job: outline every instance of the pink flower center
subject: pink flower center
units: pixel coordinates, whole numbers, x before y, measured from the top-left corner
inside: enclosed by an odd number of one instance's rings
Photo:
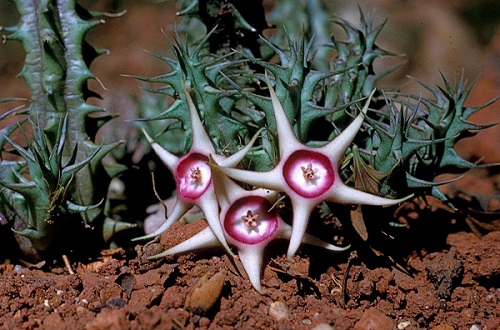
[[[304,178],[307,180],[312,181],[316,178],[316,174],[318,171],[318,169],[312,167],[312,163],[310,163],[306,166],[308,167],[301,166],[301,169],[303,173]]]
[[[176,172],[177,192],[180,197],[191,200],[199,198],[207,189],[211,182],[211,168],[207,165],[208,157],[198,153],[193,153],[187,155],[181,159],[177,168]]]
[[[279,224],[279,216],[276,209],[272,209],[272,204],[265,198],[258,196],[248,196],[240,199],[233,203],[227,212],[224,218],[224,227],[226,231],[235,243],[252,244],[260,243],[271,238],[277,232]]]
[[[253,214],[251,210],[248,210],[246,214],[243,217],[242,215],[243,224],[248,228],[256,228],[258,225],[259,214]]]
[[[318,197],[329,189],[334,184],[334,175],[335,171],[331,162],[326,156],[320,153],[309,150],[297,150],[285,161],[283,169],[283,174],[286,182],[293,191],[302,196],[308,198]]]

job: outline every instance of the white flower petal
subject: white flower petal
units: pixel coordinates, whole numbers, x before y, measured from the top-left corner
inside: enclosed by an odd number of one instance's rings
[[[220,246],[220,242],[213,233],[209,226],[201,231],[188,239],[169,249],[159,254],[150,257],[150,259],[156,259],[170,255],[179,254],[189,252],[195,250]]]
[[[282,158],[297,148],[301,143],[297,138],[283,108],[283,107],[271,85],[266,72],[266,79],[274,111],[277,127],[278,140],[279,144],[280,155]]]
[[[350,248],[350,246],[340,247],[326,242],[306,232],[303,237],[302,242],[303,243],[307,244],[326,249],[331,251],[340,252],[344,251]],[[284,222],[280,223],[280,229],[279,238],[290,239],[292,232],[293,228],[289,225]],[[292,256],[290,254],[289,258]]]
[[[350,245],[342,247],[337,246],[323,241],[316,237],[306,232],[304,235],[302,242],[303,243],[315,246],[326,249],[332,251],[340,252],[348,250],[350,247]]]
[[[209,226],[214,234],[229,254],[233,256],[234,254],[228,245],[227,241],[224,234],[219,215],[219,206],[214,192],[210,193],[203,197],[199,202],[198,205],[203,212],[207,221]]]
[[[413,195],[408,196],[400,199],[390,199],[374,195],[349,187],[344,184],[340,182],[336,182],[332,188],[330,194],[324,199],[331,202],[350,204],[360,204],[365,205],[384,206],[388,206],[397,204],[402,202],[412,197]]]
[[[253,286],[258,292],[263,293],[260,281],[260,277],[263,259],[264,246],[259,245],[249,246],[250,247],[241,248],[237,251],[241,262],[246,272],[249,279]]]
[[[174,167],[175,167],[179,160],[179,158],[172,154],[162,147],[152,139],[152,138],[143,128],[143,133],[155,152],[165,165],[171,169],[172,171]]]
[[[312,211],[316,204],[303,198],[292,198],[293,219],[292,226],[292,230],[291,234],[290,241],[287,253],[287,257],[290,258],[295,254],[299,247],[302,242],[309,220],[310,215]]]
[[[192,137],[192,146],[190,150],[200,152],[206,155],[215,152],[214,148],[212,144],[211,140],[206,132],[204,127],[201,121],[199,116],[198,111],[183,81],[182,82],[182,86],[186,99],[190,113]]]
[[[158,228],[153,232],[147,235],[146,235],[132,239],[134,241],[148,239],[155,237],[161,234],[167,230],[174,222],[178,220],[191,208],[193,204],[185,202],[181,200],[177,199],[176,203],[173,209],[159,228]]]
[[[283,191],[286,186],[281,171],[278,167],[268,172],[259,172],[243,170],[233,168],[223,167],[218,167],[221,172],[233,179],[239,181],[261,188],[271,189],[272,190]],[[217,165],[211,163],[211,166],[217,167]]]

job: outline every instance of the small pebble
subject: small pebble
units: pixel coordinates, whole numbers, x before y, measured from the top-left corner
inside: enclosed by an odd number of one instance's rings
[[[220,271],[213,276],[209,278],[207,273],[202,277],[189,293],[186,298],[184,308],[196,314],[204,314],[219,300],[225,281],[225,271]]]
[[[460,313],[461,316],[465,318],[473,319],[475,314],[473,309],[471,308],[464,308]]]
[[[472,325],[470,329],[471,330],[481,330],[479,326],[475,325]]]
[[[321,323],[317,325],[313,328],[310,330],[333,330],[334,328],[328,324],[326,323]]]
[[[205,317],[201,317],[199,321],[198,322],[198,326],[200,327],[204,327],[208,328],[210,324],[210,322],[211,322],[209,318]]]
[[[289,320],[290,318],[290,314],[289,310],[287,306],[284,302],[280,301],[276,301],[270,304],[269,315],[271,316],[278,321]]]
[[[404,321],[400,322],[397,326],[397,329],[400,330],[401,330],[405,329],[411,325],[411,321]]]
[[[370,330],[387,329],[391,329],[395,326],[392,320],[378,309],[372,307],[365,311],[361,316],[359,321],[355,325],[353,329],[356,330]]]

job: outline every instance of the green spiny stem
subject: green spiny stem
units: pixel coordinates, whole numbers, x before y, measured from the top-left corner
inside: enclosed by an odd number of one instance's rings
[[[241,47],[248,49],[256,56],[260,56],[260,51],[258,43],[258,39],[263,30],[268,28],[264,13],[264,9],[262,5],[262,0],[256,1],[214,0],[207,1],[191,0],[186,1],[180,1],[183,9],[176,14],[186,16],[186,21],[191,21],[188,17],[196,17],[202,21],[208,31],[212,31],[208,40],[209,48],[211,53],[222,54],[232,53],[232,49],[237,49]],[[191,29],[186,29],[186,34],[192,34]]]
[[[279,0],[268,16],[270,21],[278,28],[275,34],[272,35],[271,39],[273,43],[283,46],[287,44],[290,35],[307,40],[311,40],[314,51],[311,67],[317,70],[325,71],[329,71],[329,58],[331,51],[326,45],[330,43],[330,32],[331,19],[326,4],[320,0],[303,1],[297,0]],[[268,58],[273,54],[266,50],[263,58]]]
[[[430,194],[449,204],[445,196],[440,192],[438,186],[459,179],[459,176],[450,180],[439,182],[435,181],[436,176],[443,173],[462,173],[468,169],[494,165],[495,164],[479,165],[466,161],[457,154],[454,148],[456,142],[466,137],[473,135],[473,131],[484,129],[492,125],[476,125],[467,121],[468,117],[472,114],[495,102],[498,98],[494,99],[482,106],[474,107],[464,107],[465,100],[473,85],[466,86],[463,72],[460,77],[455,79],[453,86],[443,77],[445,87],[434,88],[418,80],[421,85],[433,93],[434,100],[408,94],[395,93],[392,97],[386,97],[386,111],[375,111],[377,120],[369,116],[365,119],[370,125],[366,132],[371,136],[365,140],[363,157],[374,169],[383,173],[387,176],[381,183],[381,194],[396,194],[400,191],[409,191],[421,194]]]
[[[225,102],[233,103],[232,96],[240,94],[236,91],[228,91],[220,89],[219,82],[216,78],[220,71],[234,64],[222,57],[215,61],[211,57],[207,57],[205,46],[208,39],[208,35],[195,47],[190,47],[184,43],[176,35],[176,44],[170,44],[178,59],[163,59],[172,67],[173,71],[165,75],[152,78],[135,77],[144,81],[165,84],[158,92],[174,97],[182,94],[181,80],[184,79],[193,92],[193,97],[197,103],[202,118],[210,135],[214,137],[214,146],[219,153],[226,149],[236,150],[238,146],[238,141],[248,135],[248,129],[235,119],[228,116],[229,112],[220,106]],[[189,127],[190,120],[186,102],[182,99],[176,99],[164,112],[150,119],[158,120],[173,119],[180,121],[184,127]],[[185,152],[189,147],[191,142],[188,136],[185,145]],[[166,148],[170,149],[167,143]]]
[[[4,129],[0,142],[3,150],[7,141],[25,161],[29,180],[21,174],[21,169],[10,170],[11,176],[1,178],[2,192],[14,210],[11,214],[22,216],[29,215],[20,220],[25,222],[25,227],[15,231],[29,238],[37,250],[44,250],[49,247],[66,220],[74,213],[79,213],[85,223],[104,218],[102,202],[106,196],[107,185],[110,179],[101,162],[102,158],[121,143],[117,142],[106,145],[99,145],[94,142],[97,129],[112,117],[89,117],[89,115],[103,110],[86,102],[89,97],[96,96],[87,86],[88,80],[95,78],[88,68],[93,59],[103,52],[92,47],[84,39],[88,31],[103,21],[97,19],[99,15],[90,13],[77,4],[75,0],[66,1],[58,0],[14,0],[21,17],[17,25],[5,30],[11,33],[6,38],[22,42],[26,52],[25,64],[20,74],[26,81],[31,93],[30,107],[22,112],[29,116],[33,134],[33,140],[26,138],[27,148],[23,147],[9,138],[11,128]],[[22,199],[24,203],[16,202]]]
[[[466,86],[462,75],[452,86],[445,80],[445,87],[436,89],[420,82],[423,87],[434,93],[435,101],[425,99],[412,95],[398,95],[402,98],[386,98],[386,110],[378,110],[368,114],[366,132],[372,137],[356,141],[364,159],[375,171],[383,173],[385,179],[379,183],[382,194],[397,194],[405,195],[410,191],[419,190],[436,192],[434,179],[439,173],[456,171],[479,166],[462,160],[453,149],[457,141],[469,135],[470,130],[482,129],[488,126],[471,125],[466,118],[483,107],[465,108],[464,103],[471,87]],[[395,67],[381,73],[374,72],[373,63],[376,58],[395,55],[378,47],[376,41],[386,22],[375,27],[372,20],[366,18],[360,9],[360,28],[356,27],[349,22],[340,18],[334,20],[345,32],[347,39],[343,42],[334,37],[327,45],[337,53],[327,68],[336,68],[317,71],[313,70],[313,58],[319,47],[307,33],[292,33],[288,31],[282,34],[287,41],[287,48],[282,48],[266,39],[261,40],[266,49],[280,60],[276,65],[267,59],[257,58],[248,51],[239,52],[240,56],[272,73],[275,77],[276,93],[283,104],[288,117],[300,139],[312,145],[317,142],[310,140],[310,132],[319,120],[327,119],[333,127],[329,140],[339,133],[351,119],[345,109],[349,109],[371,90],[379,79],[392,71]],[[262,89],[249,87],[263,81],[263,76],[257,74],[251,79],[243,80],[232,74],[227,65],[224,75],[232,88],[241,94],[235,103],[236,109],[252,120],[240,122],[245,125],[262,125],[261,119],[265,118],[267,129],[260,150],[251,151],[252,159],[246,163],[261,169],[276,163],[276,129],[271,104]],[[309,16],[320,15],[323,8],[316,3],[314,11],[308,12],[299,5],[292,8],[306,22]],[[254,109],[263,111],[264,116],[257,116],[250,106],[241,107],[241,98],[249,100]],[[194,91],[203,90],[205,85],[199,80],[191,79]],[[217,103],[205,104],[201,106],[206,111],[213,111],[211,107],[217,108]],[[278,4],[275,11],[282,12],[288,4]],[[192,46],[198,50],[204,46],[200,43]],[[291,35],[304,35],[300,41]],[[416,100],[418,104],[411,104],[406,100]],[[204,77],[203,71],[198,71],[196,75]],[[323,24],[321,29],[328,29],[327,24]],[[350,177],[349,170],[342,176]],[[424,106],[428,112],[421,112]],[[228,113],[236,113],[234,108]],[[358,163],[363,158],[356,157]],[[255,165],[260,162],[268,165]],[[216,76],[212,76],[213,81],[217,80]],[[358,165],[358,169],[366,168]]]

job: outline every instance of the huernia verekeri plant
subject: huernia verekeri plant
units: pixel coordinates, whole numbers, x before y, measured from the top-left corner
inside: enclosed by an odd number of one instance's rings
[[[192,144],[187,154],[180,158],[172,154],[157,143],[146,133],[147,138],[160,158],[172,172],[176,183],[177,199],[174,209],[167,214],[167,220],[155,231],[141,238],[150,238],[159,235],[168,229],[174,222],[178,220],[194,205],[198,206],[203,212],[211,229],[227,251],[232,252],[228,246],[219,221],[219,210],[210,166],[207,164],[210,156],[216,157],[217,161],[226,166],[236,166],[240,162],[255,140],[256,135],[249,145],[229,157],[220,156],[215,153],[214,147],[201,122],[195,105],[182,80],[181,82],[184,96],[189,109],[192,135]]]
[[[459,140],[474,135],[474,132],[492,126],[491,124],[477,125],[467,121],[472,114],[495,102],[498,97],[480,106],[466,107],[464,103],[474,84],[468,86],[463,73],[456,77],[452,86],[443,76],[444,86],[435,88],[417,80],[425,88],[432,92],[434,99],[429,99],[414,95],[401,93],[390,93],[385,97],[386,105],[384,111],[377,111],[375,116],[366,119],[370,126],[365,132],[366,139],[362,150],[352,157],[353,164],[363,170],[355,171],[354,175],[361,176],[366,175],[366,171],[374,170],[385,175],[376,180],[381,194],[393,195],[403,190],[414,191],[420,194],[429,194],[454,207],[439,189],[439,185],[459,179],[460,175],[454,179],[438,182],[434,180],[439,174],[447,173],[460,174],[471,168],[484,168],[495,164],[475,164],[467,161],[457,154],[454,147]]]
[[[276,205],[279,193],[268,189],[260,188],[249,191],[245,190],[227,177],[220,170],[219,164],[212,157],[210,164],[213,168],[212,177],[218,205],[220,206],[220,214],[219,219],[226,241],[237,248],[238,256],[254,288],[259,292],[263,292],[260,282],[260,274],[263,262],[264,250],[268,243],[275,239],[290,239],[293,234],[293,228],[282,220]],[[220,241],[214,233],[213,227],[209,226],[194,236],[154,257],[158,258],[169,255],[221,245]],[[343,251],[349,247],[340,247],[324,242],[304,232],[301,238],[301,242],[313,245],[333,251]]]
[[[164,85],[157,90],[175,99],[164,112],[146,120],[165,119],[178,120],[186,132],[185,155],[198,144],[189,115],[195,109],[210,140],[208,150],[195,165],[190,165],[189,173],[209,171],[202,163],[209,158],[214,195],[208,194],[210,201],[216,201],[219,212],[218,223],[211,218],[208,229],[160,255],[174,254],[192,249],[228,243],[236,247],[254,287],[260,291],[259,271],[264,247],[271,238],[290,238],[287,255],[291,257],[304,239],[307,225],[315,223],[309,217],[318,204],[331,204],[323,210],[348,209],[342,204],[394,205],[411,195],[431,194],[447,201],[437,188],[440,182],[434,182],[435,176],[444,172],[453,173],[476,166],[461,159],[454,151],[455,141],[484,126],[472,125],[465,120],[479,108],[467,108],[463,105],[469,91],[462,78],[451,87],[445,79],[446,88],[437,90],[423,85],[434,93],[435,101],[418,96],[386,92],[380,89],[374,93],[375,84],[393,68],[381,73],[375,72],[373,64],[377,58],[393,54],[378,47],[376,41],[384,25],[376,26],[361,13],[360,29],[342,19],[334,20],[345,32],[347,39],[343,41],[336,37],[320,46],[307,33],[299,37],[292,33],[282,33],[284,44],[277,44],[260,36],[260,52],[239,43],[234,49],[215,49],[210,40],[215,28],[201,38],[189,37],[196,42],[183,41],[176,35],[176,45],[171,44],[177,59],[158,56],[172,66],[172,72],[158,77],[140,79]],[[265,209],[277,200],[275,194],[288,196],[293,212],[291,224],[284,224],[275,208]],[[172,141],[163,140],[160,133],[152,144],[159,155],[174,148]],[[241,162],[226,166],[218,159],[236,154]],[[320,17],[326,8],[315,3],[314,10],[302,14]],[[194,104],[178,95],[184,95],[182,81],[186,81]],[[323,54],[314,61],[319,47],[333,51],[327,56]],[[241,148],[258,130],[261,137],[246,146]],[[176,175],[173,163],[182,159],[171,155],[172,162],[165,161]],[[193,1],[194,6],[182,13],[193,14],[199,2]],[[221,2],[209,0],[205,5],[217,7]],[[228,7],[228,13],[239,19],[238,12]],[[176,177],[178,195],[184,189]],[[163,229],[170,226],[176,216],[168,219]],[[201,21],[211,26],[206,17],[200,14]],[[322,34],[329,25],[322,20]],[[277,2],[277,12],[283,3]],[[365,221],[373,221],[365,214]],[[287,228],[283,232],[275,228]]]
[[[393,205],[401,202],[405,199],[393,200],[377,196],[348,187],[343,183],[339,174],[340,164],[345,153],[360,128],[374,92],[369,97],[362,110],[348,127],[334,139],[321,147],[311,148],[304,145],[297,138],[281,104],[268,80],[268,85],[274,110],[279,142],[279,161],[275,168],[267,172],[256,172],[227,168],[220,168],[222,172],[234,179],[255,186],[275,190],[286,194],[290,197],[293,211],[292,233],[287,255],[290,259],[299,247],[308,224],[313,208],[324,201],[348,204]]]

